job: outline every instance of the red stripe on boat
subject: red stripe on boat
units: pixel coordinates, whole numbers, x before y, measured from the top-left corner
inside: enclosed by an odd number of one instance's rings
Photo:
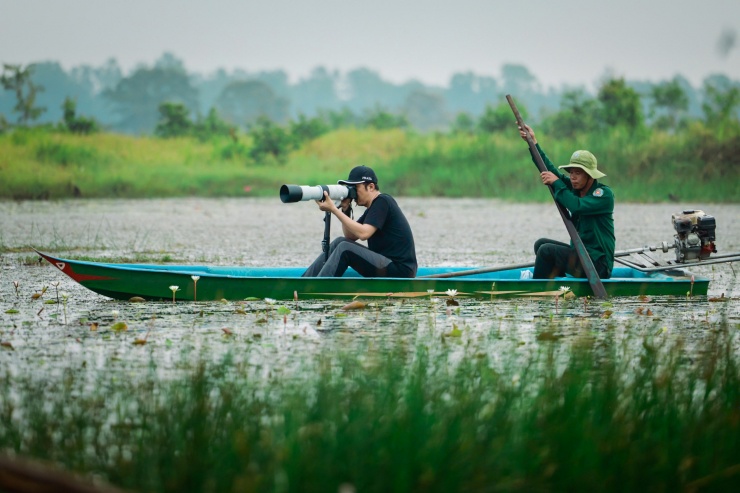
[[[55,259],[51,263],[60,270],[71,278],[77,282],[80,282],[92,280],[109,280],[114,278],[106,276],[101,276],[82,274],[76,273],[68,263],[60,261]]]

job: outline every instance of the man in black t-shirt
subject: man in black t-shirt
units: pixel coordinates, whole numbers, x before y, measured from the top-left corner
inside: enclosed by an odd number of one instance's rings
[[[336,239],[331,243],[328,258],[322,253],[304,273],[303,277],[341,277],[349,266],[365,277],[394,277],[411,278],[416,276],[417,266],[414,241],[409,223],[392,196],[379,192],[377,176],[374,171],[366,166],[358,166],[352,169],[347,180],[338,180],[339,184],[356,186],[357,194],[356,203],[367,208],[364,214],[356,221],[352,219],[351,199],[345,198],[338,208],[325,192],[323,201],[317,201],[320,210],[334,214],[341,221],[344,236]],[[367,247],[356,242],[358,240],[367,240]]]

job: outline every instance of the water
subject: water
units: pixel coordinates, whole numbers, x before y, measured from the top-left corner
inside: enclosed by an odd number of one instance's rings
[[[157,302],[134,303],[107,299],[79,286],[50,265],[38,263],[31,246],[63,256],[151,262],[277,266],[305,266],[320,252],[324,216],[313,203],[285,205],[266,199],[177,199],[0,203],[0,410],[4,420],[0,432],[2,447],[142,490],[166,490],[144,485],[144,478],[162,486],[197,471],[204,476],[231,486],[239,479],[225,466],[212,475],[211,458],[166,467],[168,457],[183,453],[176,444],[190,445],[194,457],[217,457],[212,464],[248,463],[230,444],[243,433],[247,417],[255,420],[257,456],[281,455],[270,440],[259,446],[274,420],[278,432],[285,416],[296,416],[296,409],[314,401],[322,382],[333,381],[341,390],[324,397],[328,406],[343,406],[350,396],[384,400],[388,397],[377,385],[388,367],[397,382],[424,376],[424,395],[407,392],[381,408],[371,407],[356,422],[383,424],[404,409],[403,403],[432,396],[409,421],[430,423],[430,429],[413,438],[414,448],[422,435],[420,456],[441,456],[454,473],[460,473],[455,457],[489,472],[483,457],[498,465],[512,460],[512,449],[475,453],[476,431],[498,426],[492,413],[507,387],[524,397],[548,375],[564,373],[577,349],[589,351],[597,368],[583,379],[593,386],[609,362],[617,362],[622,387],[647,390],[625,398],[618,415],[649,395],[653,379],[645,361],[702,403],[707,368],[737,369],[740,314],[735,273],[728,264],[695,268],[696,273],[712,277],[709,297],[614,298],[606,302],[586,299],[519,299],[486,301],[442,298],[371,300],[357,310],[344,310],[346,301],[258,301],[187,303]],[[493,266],[531,261],[533,240],[542,236],[566,240],[565,230],[552,204],[509,204],[492,200],[404,199],[398,201],[410,219],[421,265]],[[681,210],[674,205],[619,205],[615,216],[619,250],[672,240],[671,214]],[[740,251],[739,205],[701,205],[717,219],[718,248],[723,252]],[[166,391],[168,383],[192,388],[190,378],[202,363],[214,372],[207,391],[213,405],[191,422],[194,400],[178,400],[179,391]],[[579,435],[541,434],[523,441],[517,430],[515,442],[539,444],[542,450],[527,449],[522,471],[532,458],[576,447],[594,437],[593,427]],[[399,428],[369,447],[311,452],[322,466],[377,457],[399,438]],[[690,436],[716,435],[685,456],[706,456],[735,443],[725,428],[698,431],[667,419],[664,430],[678,428]],[[219,390],[228,386],[270,406],[237,407],[218,420]],[[668,391],[659,402],[644,404],[620,430],[631,431],[675,402]],[[306,478],[306,471],[291,465],[290,457],[274,461],[283,481]],[[296,450],[312,450],[316,440],[299,438],[317,420],[310,412],[299,422]],[[714,469],[701,470],[689,478],[716,475],[735,462],[736,453],[724,452]],[[661,465],[669,478],[686,462],[664,463],[651,457],[636,462]],[[579,475],[602,478],[608,473],[578,467],[571,484],[584,484]],[[337,437],[359,445],[378,428]],[[524,400],[510,409],[512,419],[537,407]],[[471,433],[462,447],[447,435],[458,427]],[[503,376],[496,388],[477,385],[482,375]],[[325,409],[325,421],[335,414],[342,418],[328,428],[345,430],[344,414]],[[413,363],[420,353],[428,354],[428,365],[415,375]],[[479,362],[471,374],[454,374],[471,362]],[[207,447],[192,441],[195,429],[208,441]],[[670,449],[677,447],[659,439],[661,433],[645,433]],[[660,449],[649,442],[636,445],[638,451]],[[386,475],[386,471],[371,466],[366,476]],[[712,395],[735,395],[731,389],[713,389]],[[611,422],[594,435],[608,438]],[[717,339],[726,340],[727,352],[717,351]],[[469,394],[481,395],[471,413]],[[695,422],[724,423],[710,415]],[[553,403],[561,402],[561,392],[551,392]],[[556,430],[563,420],[558,419],[544,430]],[[564,392],[580,392],[586,386],[578,384]],[[425,414],[428,406],[435,410],[433,422]],[[601,410],[606,401],[585,404]],[[229,423],[236,425],[236,432],[220,429]],[[459,426],[461,416],[474,427]],[[724,294],[727,301],[709,301]],[[334,236],[342,230],[335,220]],[[218,455],[229,446],[230,456]]]
[[[733,325],[738,323],[738,301],[615,299],[606,304],[589,301],[522,300],[485,302],[461,299],[457,307],[442,299],[371,301],[360,311],[343,311],[343,301],[306,301],[271,304],[265,301],[233,303],[132,303],[110,300],[84,289],[47,264],[38,264],[30,246],[65,256],[202,264],[273,266],[304,266],[320,253],[324,217],[312,201],[285,205],[274,199],[190,199],[92,200],[49,202],[0,202],[0,245],[5,252],[0,260],[0,339],[5,345],[0,354],[0,370],[11,372],[32,372],[40,377],[58,376],[67,369],[89,368],[134,374],[154,365],[165,376],[202,358],[216,360],[247,344],[260,349],[246,356],[255,372],[297,371],[314,352],[355,346],[362,352],[371,343],[414,344],[421,335],[439,337],[461,328],[461,339],[487,353],[496,353],[496,344],[518,342],[525,352],[554,321],[559,340],[566,341],[592,334],[668,331],[678,327],[683,336],[701,341],[702,336],[679,327],[713,323],[725,316]],[[566,240],[568,235],[552,204],[516,204],[480,199],[400,199],[415,235],[419,265],[492,266],[532,261],[532,242],[541,236]],[[618,250],[672,240],[671,214],[682,210],[674,204],[619,204],[615,213]],[[722,252],[740,251],[740,205],[696,205],[717,219],[717,245]],[[709,298],[738,296],[735,273],[728,264],[695,268],[696,273],[711,277]],[[333,220],[332,237],[342,232],[338,221]],[[117,322],[125,322],[127,330],[112,330]]]

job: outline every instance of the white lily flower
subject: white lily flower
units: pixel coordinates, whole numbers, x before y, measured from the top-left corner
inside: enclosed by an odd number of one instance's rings
[[[272,305],[276,303],[276,300],[271,298],[265,298],[264,301],[268,304]]]
[[[567,286],[560,286],[559,290],[565,292],[570,291],[571,288]]]
[[[448,289],[446,292],[446,293],[449,297],[453,297],[457,295],[458,291],[455,289]]]
[[[200,276],[194,275],[192,275],[191,278],[194,282],[197,282],[200,278]]]

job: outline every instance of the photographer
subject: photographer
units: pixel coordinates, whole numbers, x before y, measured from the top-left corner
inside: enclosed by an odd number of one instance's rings
[[[597,161],[594,155],[588,151],[580,150],[573,153],[568,164],[556,168],[538,144],[533,130],[526,124],[525,129],[519,128],[521,137],[526,141],[528,132],[548,170],[540,173],[540,179],[544,185],[551,185],[555,200],[569,211],[574,225],[587,251],[600,278],[607,279],[611,276],[614,258],[615,238],[613,217],[614,197],[612,190],[597,180],[607,175],[597,170]],[[563,277],[566,273],[576,277],[585,277],[583,268],[573,245],[545,238],[541,238],[535,242],[534,248],[536,256],[533,278],[540,279]],[[563,169],[568,175],[562,173],[557,169]]]
[[[339,180],[338,184],[356,187],[356,203],[367,208],[359,219],[353,221],[352,216],[351,198],[343,198],[339,209],[325,191],[323,201],[316,201],[321,211],[333,213],[341,222],[344,236],[336,239],[330,244],[328,260],[322,252],[302,276],[307,277],[341,277],[349,266],[365,277],[393,277],[412,278],[416,276],[417,264],[413,235],[407,220],[392,196],[379,192],[377,175],[368,166],[358,166],[352,169],[347,180]],[[367,240],[368,246],[360,245],[356,240]]]

